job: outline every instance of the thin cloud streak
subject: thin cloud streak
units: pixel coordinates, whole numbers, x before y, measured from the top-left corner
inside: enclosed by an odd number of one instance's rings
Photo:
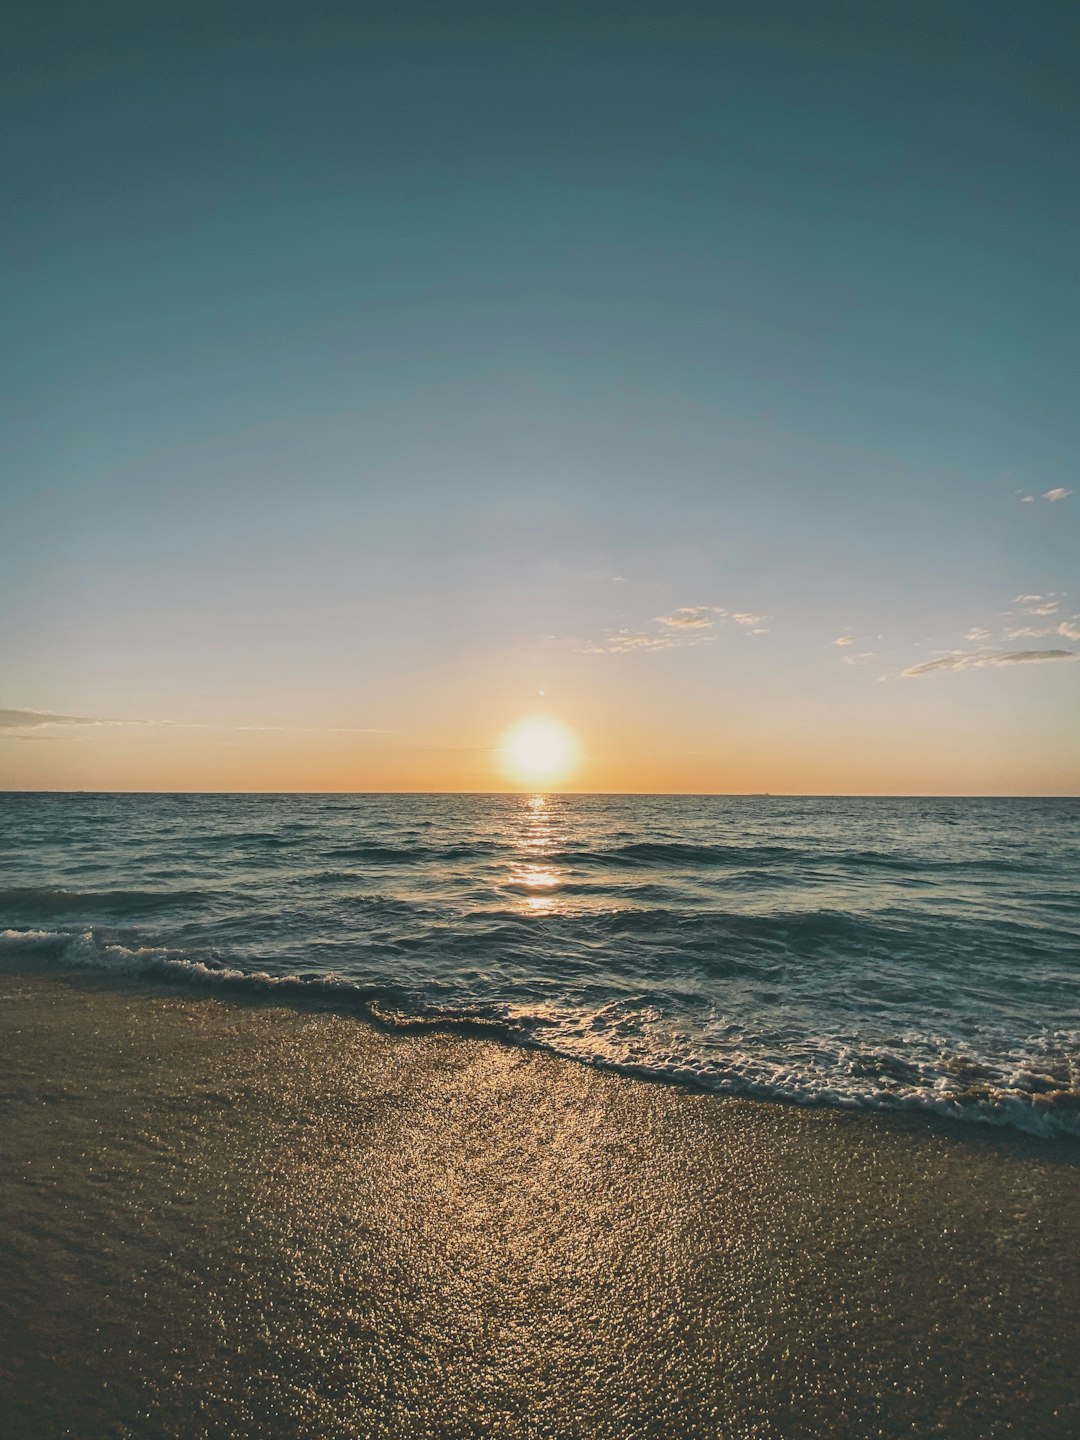
[[[1044,663],[1075,658],[1076,652],[1060,649],[1043,650],[955,652],[911,667],[902,672],[904,678],[915,677],[941,670],[957,671],[978,668],[1029,663]]]
[[[79,727],[169,725],[174,722],[166,721],[126,720],[104,717],[91,717],[9,708],[0,710],[0,729],[32,729],[50,726]]]
[[[394,730],[370,727],[331,726],[247,725],[222,725],[203,722],[185,722],[170,720],[124,719],[112,717],[90,717],[22,709],[6,708],[0,710],[0,730],[24,731],[52,727],[77,728],[162,728],[182,730],[206,730],[236,732],[262,732],[328,734],[393,734]]]

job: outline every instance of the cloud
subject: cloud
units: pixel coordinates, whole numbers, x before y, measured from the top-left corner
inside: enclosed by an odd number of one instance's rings
[[[1075,658],[1076,652],[1060,649],[1026,650],[1006,652],[984,650],[971,652],[954,652],[931,661],[920,663],[902,672],[904,677],[914,677],[940,670],[958,670],[1027,663],[1041,663]]]
[[[95,718],[19,709],[0,709],[0,729],[34,729],[49,726],[79,726],[134,725],[152,723],[143,721],[127,721],[105,718]]]
[[[1021,498],[1021,503],[1034,503],[1036,497],[1032,494],[1027,495],[1023,495]]]
[[[590,644],[586,647],[589,653],[622,653],[638,650],[661,650],[673,648],[680,648],[715,637],[702,635],[691,637],[684,637],[673,634],[652,634],[645,632],[635,632],[623,629],[611,635],[601,644]]]
[[[1068,596],[1065,592],[1046,592],[1045,594],[1021,593],[1014,596],[1012,604],[1020,610],[1000,612],[1005,625],[1000,633],[1005,641],[1039,639],[1058,634],[1070,640],[1080,640],[1079,616],[1074,615],[1068,620],[1058,620],[1059,613]],[[985,626],[972,626],[965,638],[972,643],[983,648],[992,638],[993,632]]]
[[[1024,615],[1056,615],[1061,608],[1061,596],[1053,589],[1045,595],[1012,595],[1012,604],[1024,606]]]
[[[655,617],[648,627],[638,630],[625,627],[610,633],[601,641],[587,641],[579,647],[584,653],[600,654],[623,653],[634,651],[655,651],[692,646],[716,641],[718,627],[730,620],[756,634],[768,633],[762,622],[770,617],[748,612],[731,613],[721,606],[699,605],[680,607],[668,614]]]
[[[694,606],[692,607],[681,607],[670,615],[657,617],[656,623],[670,628],[691,629],[710,628],[715,622],[715,617],[726,615],[726,611],[719,607],[707,606]]]
[[[50,727],[130,727],[163,728],[178,730],[208,730],[238,732],[278,732],[324,734],[338,733],[361,734],[388,734],[394,731],[365,727],[331,726],[250,725],[216,725],[203,722],[184,722],[171,720],[121,719],[110,717],[88,717],[20,709],[0,709],[0,729],[22,732]]]
[[[1042,499],[1053,503],[1067,498],[1073,493],[1072,490],[1064,487],[1057,487],[1047,491],[1042,494]]]
[[[876,658],[878,652],[857,652],[850,654],[845,654],[842,658],[844,664],[851,665],[858,665],[865,664]]]
[[[846,647],[855,644],[854,636],[850,635],[845,635],[835,639],[832,644],[838,647]]]

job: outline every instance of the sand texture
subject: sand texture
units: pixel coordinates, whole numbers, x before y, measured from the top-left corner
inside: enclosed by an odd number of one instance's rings
[[[602,1073],[536,1053],[447,1034],[395,1035],[341,1016],[218,1001],[155,988],[11,973],[0,976],[0,1432],[13,1440],[118,1437],[607,1437],[829,1437],[1074,1438],[1080,1431],[1080,1148],[939,1121],[718,1099]]]

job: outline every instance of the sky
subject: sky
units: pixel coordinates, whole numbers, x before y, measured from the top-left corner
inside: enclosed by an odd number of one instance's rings
[[[492,790],[520,788],[500,738],[521,717],[550,716],[577,737],[579,762],[562,787],[590,791],[1080,794],[1080,278],[1080,11],[1070,3],[776,3],[347,3],[15,4],[4,44],[0,533],[0,789]]]

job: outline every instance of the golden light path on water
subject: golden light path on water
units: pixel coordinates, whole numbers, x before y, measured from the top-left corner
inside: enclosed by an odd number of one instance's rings
[[[555,907],[557,892],[563,884],[564,876],[547,858],[552,849],[556,834],[555,818],[545,796],[537,793],[526,802],[519,844],[526,857],[512,862],[510,866],[510,885],[516,891],[523,894],[525,909],[536,912],[549,911]]]

